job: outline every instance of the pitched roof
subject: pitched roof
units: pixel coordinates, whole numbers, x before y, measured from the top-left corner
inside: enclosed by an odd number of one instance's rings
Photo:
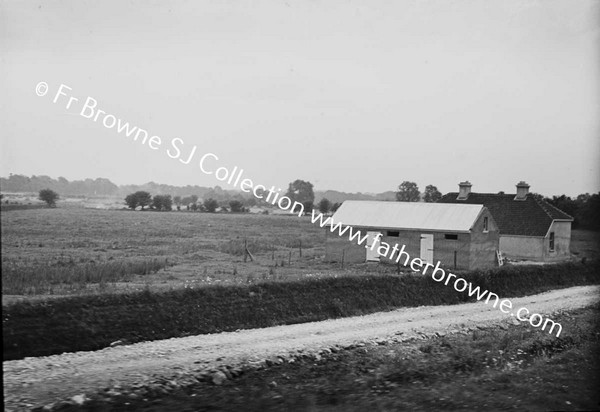
[[[443,196],[437,203],[452,204],[478,204],[483,205],[488,208],[499,228],[500,234],[528,236],[539,236],[544,237],[547,233],[550,226],[554,220],[573,220],[573,218],[552,205],[542,200],[538,200],[533,196],[529,195],[523,200],[515,200],[515,194],[470,193],[466,200],[457,200],[458,192],[452,192]]]
[[[453,231],[468,232],[474,224],[484,207],[480,205],[466,205],[431,203],[385,201],[360,201],[346,200],[333,216],[333,221],[356,227],[367,227],[393,229],[413,229],[439,231]]]

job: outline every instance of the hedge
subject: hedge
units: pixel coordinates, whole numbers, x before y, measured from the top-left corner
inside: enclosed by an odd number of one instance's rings
[[[193,290],[187,289],[164,292],[142,292],[127,294],[112,294],[72,297],[30,302],[19,302],[3,308],[4,360],[18,359],[29,356],[44,356],[65,352],[98,350],[117,340],[125,340],[131,343],[193,335],[305,322],[358,315],[404,307],[456,304],[471,301],[476,298],[455,291],[452,286],[433,281],[429,275],[369,275],[365,274],[334,278],[308,279],[299,281],[262,283],[253,285],[213,286]],[[469,281],[502,297],[516,297],[534,294],[553,289],[600,283],[600,264],[595,262],[536,266],[517,266],[485,271],[474,271],[460,275]]]

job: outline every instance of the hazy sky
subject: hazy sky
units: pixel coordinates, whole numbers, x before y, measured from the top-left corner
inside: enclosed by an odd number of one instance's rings
[[[0,1],[0,176],[14,173],[75,179],[105,177],[118,184],[155,182],[179,185],[228,186],[201,172],[196,163],[184,165],[168,157],[165,150],[172,139],[182,138],[188,151],[196,144],[200,154],[211,152],[220,157],[219,166],[240,167],[257,183],[281,187],[298,178],[312,181],[317,189],[371,192],[394,190],[402,180],[416,181],[421,188],[433,183],[443,192],[456,190],[458,181],[471,180],[475,192],[514,192],[517,181],[526,180],[534,191],[548,195],[600,191],[600,1],[372,1],[122,1]],[[104,111],[162,138],[164,149],[156,151],[65,108],[66,98],[51,103],[60,83],[73,88],[69,94],[82,100],[91,95]],[[34,87],[44,80],[51,91],[39,98]]]

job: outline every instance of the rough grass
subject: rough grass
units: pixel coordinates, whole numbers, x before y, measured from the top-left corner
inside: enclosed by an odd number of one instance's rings
[[[306,279],[292,282],[265,282],[260,284],[187,289],[161,293],[146,291],[141,293],[80,296],[40,302],[20,302],[4,308],[3,328],[5,360],[82,350],[94,350],[104,347],[117,340],[138,341],[163,339],[182,336],[321,320],[325,319],[363,314],[409,306],[453,304],[475,300],[464,293],[458,293],[451,287],[432,281],[429,276],[417,275],[396,276],[384,275],[360,275],[337,278]],[[503,297],[521,296],[563,287],[600,283],[600,263],[558,265],[542,268],[536,266],[467,274],[465,278]]]
[[[241,284],[296,280],[306,278],[339,277],[360,273],[379,274],[396,274],[394,265],[341,265],[323,262],[325,231],[310,223],[309,217],[238,214],[217,214],[182,212],[157,213],[73,208],[48,209],[14,211],[0,214],[2,237],[2,267],[10,270],[2,272],[4,283],[12,286],[3,288],[3,304],[21,300],[51,299],[55,295],[70,295],[142,291],[163,292],[171,289],[204,287],[219,284]],[[79,267],[84,274],[93,265],[111,267],[116,262],[160,262],[166,259],[174,265],[157,272],[128,276],[111,275],[111,281],[83,285],[76,276],[64,276],[66,283],[61,285],[50,282],[46,285],[32,273],[42,273],[53,267]],[[592,234],[574,231],[572,249],[581,257],[588,256],[596,248]],[[255,260],[243,262],[243,246],[245,239]],[[17,284],[6,278],[7,274],[18,279]]]
[[[42,203],[38,204],[4,204],[4,203],[0,205],[0,210],[1,212],[5,212],[19,210],[25,210],[40,209],[49,207],[47,205]]]
[[[31,272],[46,272],[46,267],[81,267],[80,272],[86,272],[90,264],[111,266],[116,262],[147,262],[168,260],[175,265],[167,271],[121,278],[114,275],[115,283],[108,282],[104,291],[129,291],[147,288],[153,291],[162,291],[174,288],[188,287],[192,284],[236,283],[263,280],[277,264],[277,277],[283,279],[298,278],[307,273],[324,272],[325,266],[316,258],[322,253],[325,237],[323,231],[310,223],[310,219],[287,216],[236,214],[215,214],[184,212],[156,213],[125,211],[57,208],[2,213],[2,266],[10,268],[10,276],[19,278],[19,287],[4,288],[5,302],[24,299],[36,299],[39,294],[77,294],[103,291],[95,287],[81,288],[77,277],[64,276],[66,284],[41,287],[39,279],[30,276]],[[243,245],[245,240],[256,261],[243,263]],[[14,283],[3,273],[5,283]],[[13,296],[22,292],[28,295]],[[303,253],[300,258],[300,243]]]
[[[23,267],[8,264],[2,265],[2,294],[27,295],[65,293],[66,289],[77,290],[85,289],[91,285],[105,285],[111,282],[121,282],[131,280],[135,274],[143,276],[157,271],[169,265],[168,259],[151,259],[153,260],[92,263],[78,265],[71,261],[63,262],[52,265],[41,265],[33,267]]]

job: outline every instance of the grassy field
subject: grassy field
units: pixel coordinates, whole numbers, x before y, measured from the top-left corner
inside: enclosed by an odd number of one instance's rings
[[[319,258],[324,252],[324,232],[311,224],[308,218],[301,219],[293,216],[280,216],[225,214],[209,214],[178,212],[165,213],[83,209],[78,208],[47,209],[11,211],[2,213],[2,247],[3,295],[64,295],[90,292],[123,290],[130,291],[145,289],[158,290],[195,287],[205,284],[250,282],[267,279],[284,279],[313,275],[330,274],[329,266],[321,264]],[[255,259],[244,262],[243,253],[244,240]],[[116,263],[122,267],[137,268],[131,271],[121,270],[118,276],[110,274]],[[139,269],[145,265],[152,270]]]
[[[600,258],[600,232],[596,232],[588,230],[572,230],[571,247],[571,252],[577,259],[585,258],[589,260],[592,259],[596,259]]]
[[[345,268],[322,262],[325,244],[325,233],[305,217],[273,215],[136,212],[124,210],[102,210],[63,207],[54,209],[16,210],[1,212],[2,234],[2,256],[3,304],[26,299],[109,292],[160,291],[183,288],[197,288],[207,285],[252,283],[306,278],[335,277],[357,272],[393,273],[396,269],[382,265],[357,265]],[[598,232],[573,231],[572,251],[576,257],[598,258]],[[256,260],[244,262],[244,241]]]
[[[564,410],[598,410],[600,398],[597,389],[600,382],[600,355],[599,311],[597,307],[561,314],[556,320],[570,325],[570,333],[560,338],[549,337],[545,332],[525,325],[479,330],[466,334],[451,335],[425,341],[407,342],[383,346],[370,346],[329,354],[318,361],[307,359],[247,373],[220,386],[201,383],[180,390],[168,396],[158,394],[140,399],[133,399],[125,395],[110,402],[93,401],[84,407],[70,406],[63,410],[114,411],[160,411],[164,410],[193,411],[245,410],[252,411],[284,410],[305,411],[325,410],[329,411],[400,410],[422,411],[443,410],[524,410],[533,411]]]

